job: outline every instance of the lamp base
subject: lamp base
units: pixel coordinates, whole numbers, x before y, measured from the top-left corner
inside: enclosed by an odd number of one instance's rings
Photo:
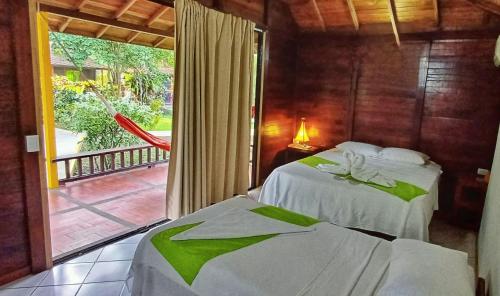
[[[303,150],[312,150],[313,148],[314,147],[306,144],[300,143],[291,143],[293,144],[289,144],[288,147],[291,148]]]

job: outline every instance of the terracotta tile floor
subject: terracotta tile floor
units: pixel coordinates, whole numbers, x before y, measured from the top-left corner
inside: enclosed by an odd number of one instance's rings
[[[51,230],[52,250],[53,257],[57,257],[93,244],[158,221],[166,217],[165,195],[168,165],[164,164],[151,168],[143,168],[91,179],[69,183],[49,192],[49,206]]]

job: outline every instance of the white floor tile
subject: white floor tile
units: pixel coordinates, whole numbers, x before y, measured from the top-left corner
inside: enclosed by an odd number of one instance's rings
[[[56,286],[38,287],[31,296],[75,296],[80,286],[81,285],[65,285],[61,286]]]
[[[13,289],[4,289],[0,290],[0,296],[27,296],[31,295],[35,288],[15,288]]]
[[[85,283],[108,282],[111,281],[122,281],[126,280],[131,263],[131,261],[115,261],[111,262],[96,262],[89,274],[85,280]]]
[[[4,288],[26,288],[35,287],[45,278],[49,271],[45,271],[34,275],[30,275],[9,284]]]
[[[64,285],[77,284],[81,284],[84,280],[92,267],[93,263],[79,263],[75,264],[64,264],[56,266],[50,270],[47,275],[44,279],[40,284],[40,286]]]
[[[98,258],[98,262],[108,261],[131,260],[133,259],[137,245],[135,244],[117,244],[115,245],[106,246]]]
[[[77,296],[120,296],[124,284],[123,280],[118,282],[111,282],[97,283],[83,284],[77,294]]]
[[[97,259],[101,253],[103,249],[102,248],[92,252],[82,255],[67,262],[65,263],[94,263]]]

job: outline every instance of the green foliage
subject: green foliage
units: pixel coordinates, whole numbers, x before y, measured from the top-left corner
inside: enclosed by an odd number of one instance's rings
[[[138,71],[134,71],[132,75],[126,76],[126,84],[131,90],[134,94],[137,100],[141,102],[146,104],[150,103],[155,100],[162,100],[166,95],[167,90],[166,85],[166,81],[170,79],[168,75],[156,70],[151,69],[145,72]]]
[[[73,60],[80,69],[89,58],[100,64],[107,67],[109,77],[107,80],[112,84],[117,96],[121,96],[123,88],[122,74],[129,73],[127,80],[136,99],[141,102],[146,103],[153,99],[162,97],[166,91],[165,87],[167,80],[172,79],[168,75],[161,72],[160,69],[167,66],[174,67],[174,52],[167,50],[130,44],[121,43],[105,40],[52,32],[50,34],[52,50],[56,55],[65,56],[69,61]]]
[[[67,129],[71,129],[71,125],[72,117],[74,111],[74,107],[75,103],[79,101],[84,91],[88,85],[88,82],[73,82],[64,77],[55,76],[52,80],[53,82],[54,99],[55,109],[55,122],[58,127]]]
[[[82,151],[93,151],[111,148],[128,146],[140,143],[140,139],[126,131],[117,124],[113,117],[109,115],[101,101],[93,93],[86,93],[79,102],[75,103],[72,116],[72,130],[77,132],[86,133],[82,143]],[[139,104],[133,101],[119,100],[113,100],[111,103],[117,111],[126,116],[138,124],[147,128],[152,126],[159,116],[157,112],[153,112],[149,106]]]
[[[107,68],[107,76],[97,81],[78,81],[81,77],[80,71],[76,71],[67,77],[54,77],[55,111],[56,122],[57,126],[85,134],[81,147],[82,151],[92,151],[127,146],[138,143],[142,141],[121,128],[107,112],[103,104],[92,91],[88,85],[92,84],[110,101],[117,111],[130,118],[142,127],[151,129],[161,123],[162,128],[171,126],[171,120],[166,122],[160,116],[164,108],[164,100],[167,89],[167,82],[172,78],[159,69],[168,66],[173,68],[174,58],[173,51],[159,49],[59,33],[50,33],[52,52],[75,62],[77,68],[81,68],[86,61],[90,59]],[[129,89],[131,94],[130,99],[122,99],[126,93],[125,88]]]
[[[153,112],[162,112],[163,108],[164,108],[164,104],[163,100],[159,99],[155,99],[150,102],[150,107]]]

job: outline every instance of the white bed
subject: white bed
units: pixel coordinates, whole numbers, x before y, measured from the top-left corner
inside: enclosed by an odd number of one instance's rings
[[[232,209],[252,209],[265,206],[248,199],[239,197],[218,204],[152,230],[141,240],[135,255],[127,284],[133,296],[194,295],[274,295],[334,295],[338,296],[347,295],[372,295],[385,291],[382,295],[452,295],[447,293],[442,294],[443,288],[454,295],[473,295],[473,276],[467,264],[467,255],[461,252],[453,251],[418,241],[403,240],[387,241],[358,232],[323,222],[314,224],[314,231],[296,234],[287,233],[276,236],[258,243],[214,258],[204,264],[190,286],[160,253],[150,240],[156,235],[177,226],[206,221]],[[401,252],[394,260],[395,247],[398,241],[405,243],[411,247],[412,251],[402,249],[404,254],[426,249],[417,244],[431,246],[431,251],[425,251],[425,260],[417,260],[417,265],[423,261],[429,261],[419,267],[424,269],[401,267],[404,271],[390,269],[397,265]],[[394,274],[398,278],[395,285],[388,283]],[[438,280],[432,273],[441,275]],[[411,261],[403,258],[403,263]],[[460,270],[467,271],[460,274]],[[426,280],[424,274],[429,275]]]
[[[317,169],[298,162],[289,163],[274,170],[264,183],[259,198],[259,202],[284,208],[320,219],[340,226],[360,229],[382,233],[401,238],[408,238],[428,241],[428,227],[434,211],[438,209],[438,184],[441,173],[441,167],[433,162],[424,165],[420,165],[367,157],[366,163],[381,170],[389,177],[415,185],[427,191],[428,193],[413,199],[409,202],[380,190],[361,184],[357,184],[337,178],[330,174],[322,172]],[[336,162],[342,161],[342,152],[333,149],[315,155]]]

